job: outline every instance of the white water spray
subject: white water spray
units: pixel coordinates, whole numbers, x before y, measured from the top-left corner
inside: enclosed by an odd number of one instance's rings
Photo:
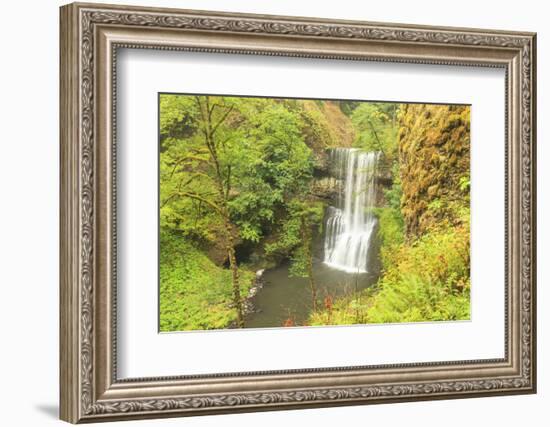
[[[376,170],[379,157],[379,152],[365,152],[358,149],[346,148],[337,148],[330,151],[330,162],[333,172],[333,176],[339,184],[339,189],[335,207],[329,205],[325,227],[324,256],[324,263],[334,268],[351,273],[363,273],[367,272],[368,253],[372,236],[377,220],[371,209],[375,206],[376,198]]]

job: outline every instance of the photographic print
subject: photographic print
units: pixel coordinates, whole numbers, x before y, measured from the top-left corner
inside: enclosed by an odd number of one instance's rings
[[[468,320],[470,316],[470,106],[350,100],[304,99],[163,93],[159,95],[159,297],[160,332],[239,328],[292,327]]]

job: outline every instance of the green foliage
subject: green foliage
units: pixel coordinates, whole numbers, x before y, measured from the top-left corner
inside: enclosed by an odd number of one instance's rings
[[[289,111],[281,104],[273,104],[249,118],[249,128],[239,147],[239,151],[232,155],[246,157],[248,161],[241,163],[241,169],[236,169],[235,195],[230,201],[231,216],[235,223],[241,230],[241,238],[258,242],[262,236],[262,227],[274,220],[275,211],[284,205],[294,194],[305,191],[312,176],[313,166],[312,153],[305,143],[300,132],[302,123],[296,115]]]
[[[405,244],[391,254],[386,253],[387,258],[384,264],[384,273],[375,288],[366,290],[338,301],[330,311],[326,310],[316,313],[310,317],[310,324],[315,325],[323,324],[330,317],[332,324],[350,324],[357,323],[358,315],[361,323],[392,323],[451,320],[466,320],[470,318],[469,228],[468,219],[464,218],[465,223],[458,227],[447,227],[431,230],[413,244]]]
[[[371,298],[377,292],[372,287],[358,292],[354,292],[337,299],[331,304],[325,304],[324,308],[311,313],[308,320],[308,325],[314,326],[331,325],[342,325],[363,324],[368,323],[367,316],[368,309],[372,304]]]
[[[392,183],[390,188],[384,190],[384,194],[387,206],[392,209],[396,211],[400,211],[401,207],[401,200],[403,196],[401,180],[399,173],[399,162],[395,159],[393,162],[391,169]]]
[[[397,123],[396,121],[399,108],[399,104],[387,103],[362,103],[354,109],[351,118],[354,125],[358,131],[358,136],[355,145],[368,151],[377,151],[382,152],[387,159],[391,161],[395,159],[397,155]]]
[[[443,201],[439,199],[434,199],[428,203],[428,210],[435,211],[433,212],[441,210],[443,206]]]
[[[292,262],[289,271],[290,275],[296,277],[309,277],[308,267],[311,262],[312,251],[311,247],[313,231],[318,227],[323,217],[323,204],[319,202],[294,199],[288,205],[288,213],[283,222],[278,240],[270,244],[266,244],[266,254],[269,256],[278,256],[279,258],[290,256]]]
[[[345,114],[349,116],[351,116],[355,109],[360,105],[361,105],[361,102],[357,101],[338,101],[341,111]]]
[[[384,193],[386,204],[382,207],[376,208],[375,213],[378,219],[378,236],[380,240],[380,258],[384,267],[389,266],[393,261],[393,255],[404,242],[404,223],[401,211],[401,201],[402,195],[401,182],[398,173],[399,164],[395,160],[393,168],[393,175],[394,179],[390,188],[385,190]]]
[[[378,235],[381,243],[380,252],[380,258],[382,262],[382,266],[386,267],[390,266],[394,259],[394,252],[400,248],[404,241],[404,233],[403,220],[399,210],[393,209],[389,207],[376,208],[375,214],[377,215],[379,222]]]
[[[372,297],[366,319],[371,323],[404,322],[446,320],[464,320],[469,318],[470,303],[469,230],[468,218],[464,218],[464,224],[458,227],[447,227],[431,230],[413,244],[404,246],[394,257],[394,264],[388,268],[379,283],[377,293]]]
[[[180,234],[161,233],[160,270],[160,332],[205,329],[215,329],[227,327],[236,321],[236,313],[232,306],[232,280],[230,271],[217,266],[199,249],[194,246]],[[241,269],[241,292],[246,295],[254,279],[254,273]]]
[[[159,119],[160,133],[162,139],[184,137],[193,134],[196,130],[196,121],[198,113],[191,97],[181,97],[165,94],[160,94],[159,99],[160,115]]]
[[[461,176],[459,180],[459,187],[461,191],[466,192],[470,189],[470,180],[468,176]]]
[[[220,172],[222,184],[225,189],[230,218],[243,239],[257,242],[262,238],[264,228],[274,221],[275,211],[296,193],[303,192],[312,176],[313,162],[311,149],[305,144],[302,133],[303,123],[299,114],[291,111],[283,104],[275,100],[223,97],[198,97],[163,95],[161,99],[161,226],[182,231],[194,239],[214,242],[219,235],[217,214],[210,204],[220,204],[215,173]],[[204,100],[209,100],[209,106],[212,110],[211,122],[217,125],[215,137],[218,142],[215,162],[205,144],[203,132],[207,125],[201,117],[199,111]],[[183,125],[181,121],[187,126],[188,131],[183,138],[171,137]],[[200,198],[189,197],[190,193]]]

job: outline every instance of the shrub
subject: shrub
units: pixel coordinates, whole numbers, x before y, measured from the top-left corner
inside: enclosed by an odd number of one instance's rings
[[[396,222],[390,208],[379,212],[384,271],[378,282],[374,287],[338,300],[333,305],[330,310],[321,310],[311,315],[309,321],[313,325],[371,323],[391,323],[454,320],[466,320],[470,318],[470,257],[469,210],[464,210],[462,220],[458,226],[446,225],[428,230],[422,237],[412,243],[398,244],[402,235],[397,232]]]

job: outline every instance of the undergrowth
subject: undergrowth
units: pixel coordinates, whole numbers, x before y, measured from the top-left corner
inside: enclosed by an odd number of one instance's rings
[[[236,311],[232,306],[232,284],[231,271],[215,264],[207,257],[205,253],[196,248],[182,237],[178,238],[173,235],[169,238],[161,233],[160,274],[160,332],[205,329],[219,329],[227,327],[236,320]],[[240,268],[240,275],[241,295],[246,295],[253,282],[254,273]]]

